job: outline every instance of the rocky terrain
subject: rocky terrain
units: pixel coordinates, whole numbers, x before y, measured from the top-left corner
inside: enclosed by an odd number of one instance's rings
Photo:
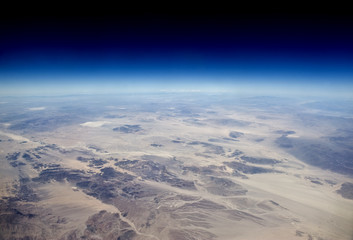
[[[0,130],[0,239],[221,239],[351,239],[353,216],[352,185],[352,139],[349,131],[353,126],[353,121],[328,111],[316,112],[309,105],[292,100],[280,105],[278,99],[266,98],[241,98],[230,101],[214,96],[167,96],[156,96],[152,98],[148,96],[98,99],[85,96],[66,103],[71,99],[54,99],[44,107],[42,99],[13,100],[1,105]]]

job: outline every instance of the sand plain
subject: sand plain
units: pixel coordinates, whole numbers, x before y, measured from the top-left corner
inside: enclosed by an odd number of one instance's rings
[[[333,155],[349,151],[350,141],[345,146],[337,144],[337,129],[346,129],[345,134],[352,126],[352,120],[345,117],[334,119],[330,116],[315,114],[309,118],[306,114],[310,109],[295,101],[287,105],[275,103],[265,98],[266,107],[258,106],[258,99],[239,100],[237,105],[221,103],[206,104],[199,100],[172,99],[163,104],[154,102],[162,99],[145,97],[144,104],[130,103],[116,104],[100,102],[100,111],[80,116],[63,124],[53,121],[55,114],[62,115],[62,110],[45,115],[46,108],[31,113],[44,112],[42,123],[52,124],[41,130],[30,128],[32,116],[22,121],[17,119],[0,129],[1,145],[1,223],[13,229],[19,229],[16,234],[2,230],[0,236],[18,239],[22,237],[64,239],[79,239],[83,237],[91,239],[171,239],[350,239],[353,235],[353,200],[344,198],[338,192],[342,183],[353,181],[349,166],[346,162],[336,165],[328,164]],[[320,149],[332,149],[332,153],[317,158],[321,165],[310,162],[309,156],[301,151],[305,145],[320,146]],[[350,162],[351,155],[347,154],[343,158]],[[79,102],[78,107],[85,107],[86,102]],[[78,111],[66,113],[75,117]],[[40,226],[41,231],[31,225]]]

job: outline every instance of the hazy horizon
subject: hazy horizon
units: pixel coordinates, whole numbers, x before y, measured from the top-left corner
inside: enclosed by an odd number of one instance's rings
[[[353,239],[353,18],[344,14],[308,14],[281,12],[249,14],[230,8],[228,13],[179,14],[121,13],[126,9],[120,8],[116,16],[41,16],[0,17],[0,239],[71,239],[192,240],[277,239],[300,240]]]
[[[51,95],[135,92],[178,92],[193,91],[261,95],[290,95],[352,98],[353,86],[353,47],[352,20],[346,16],[318,14],[311,15],[279,13],[275,14],[249,15],[244,14],[184,15],[124,15],[117,17],[16,17],[2,19],[0,27],[3,33],[0,42],[0,96],[23,95]]]

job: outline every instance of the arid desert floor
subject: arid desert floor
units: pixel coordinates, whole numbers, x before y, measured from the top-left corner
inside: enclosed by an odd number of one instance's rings
[[[273,97],[238,97],[223,95],[207,95],[196,93],[179,93],[175,94],[158,94],[111,96],[73,96],[45,98],[0,98],[0,239],[172,239],[218,239],[222,240],[243,239],[321,239],[353,239],[353,104],[349,102],[338,102],[315,99],[297,99]]]

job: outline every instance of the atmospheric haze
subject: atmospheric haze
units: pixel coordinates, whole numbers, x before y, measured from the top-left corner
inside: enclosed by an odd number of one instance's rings
[[[204,240],[209,239],[293,239],[300,240],[353,239],[353,40],[352,21],[347,15],[303,14],[214,14],[157,15],[137,14],[114,17],[14,17],[1,19],[0,59],[0,239],[164,239]]]

